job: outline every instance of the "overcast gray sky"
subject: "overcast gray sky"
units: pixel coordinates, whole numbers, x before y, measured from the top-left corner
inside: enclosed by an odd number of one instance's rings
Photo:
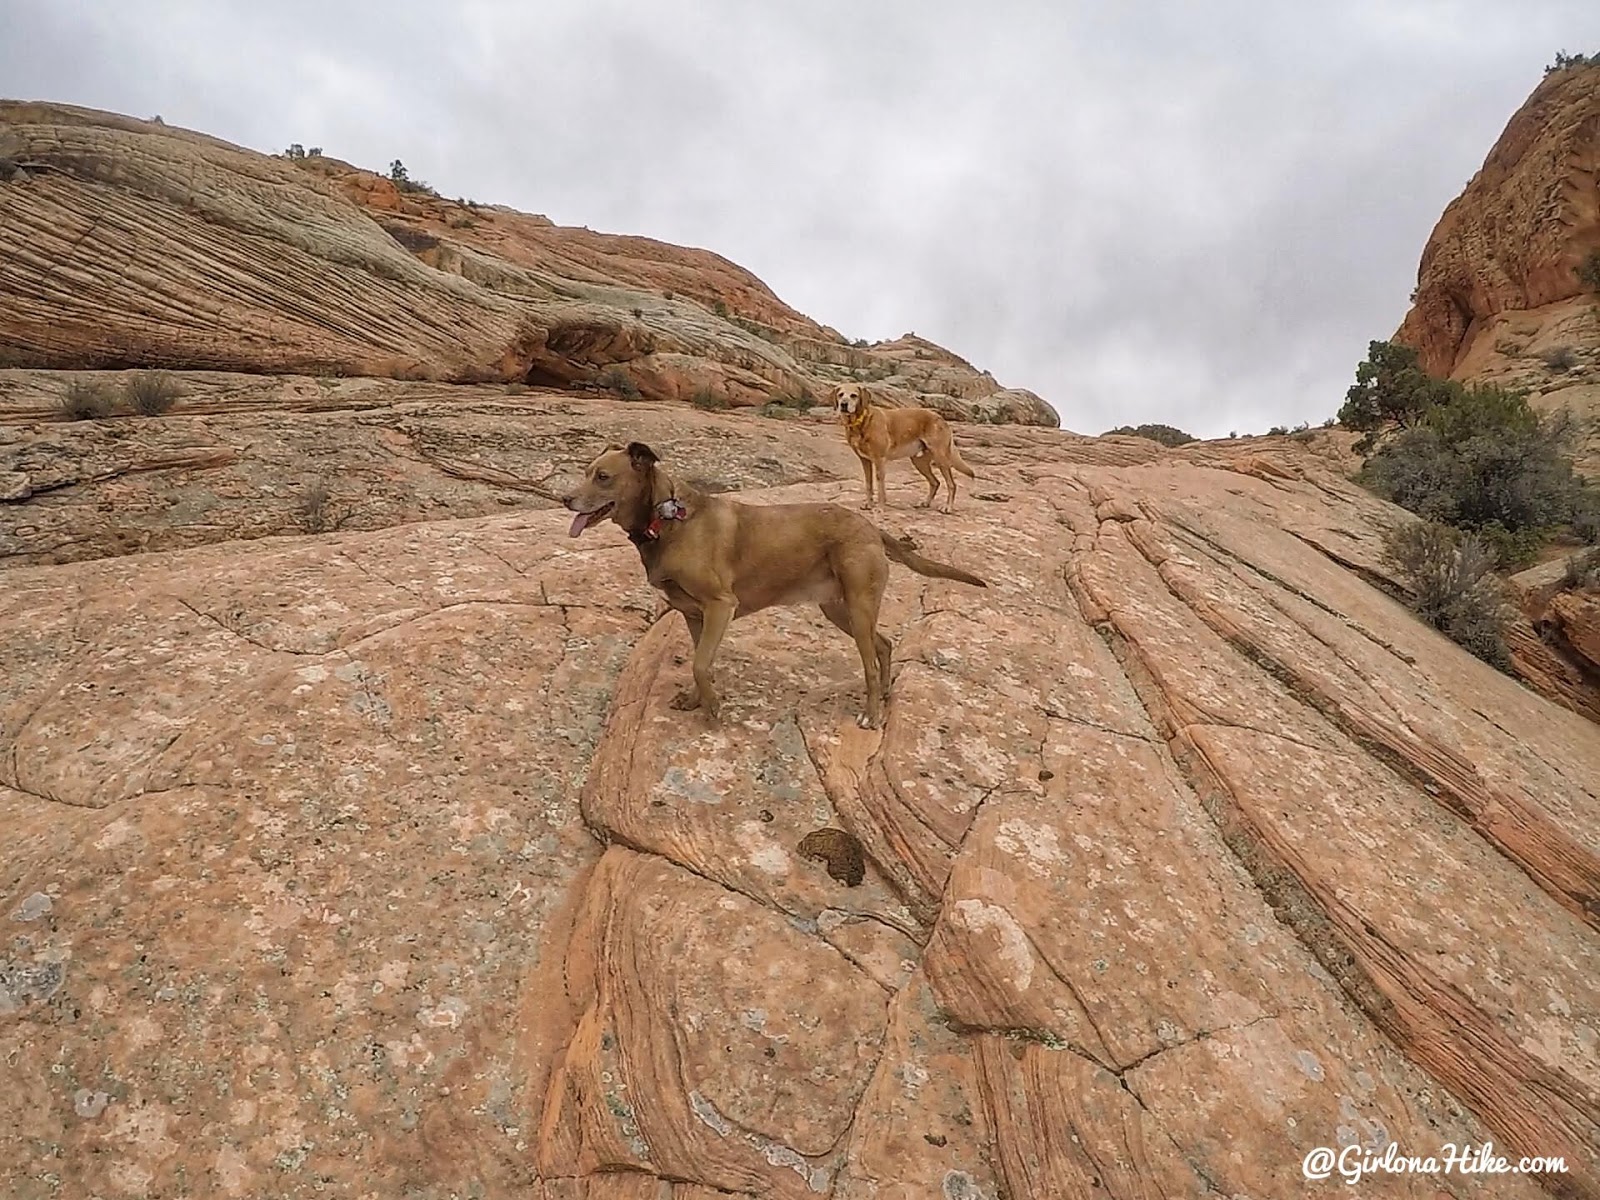
[[[926,336],[1051,402],[1074,431],[1160,420],[1208,437],[1321,419],[1335,411],[1369,340],[1390,335],[1403,315],[1425,238],[1558,50],[1600,52],[1600,4],[1593,0],[1222,0],[1211,3],[948,0],[553,0],[525,3],[0,0],[0,95],[71,102],[179,123],[267,152],[298,142],[381,171],[396,156],[442,192],[544,213],[558,222],[712,248],[755,272],[791,305],[853,337]]]

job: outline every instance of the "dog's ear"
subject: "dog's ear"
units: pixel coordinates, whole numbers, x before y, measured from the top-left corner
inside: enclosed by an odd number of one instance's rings
[[[659,461],[659,457],[648,445],[638,442],[634,442],[625,447],[635,471],[643,472],[651,468]]]

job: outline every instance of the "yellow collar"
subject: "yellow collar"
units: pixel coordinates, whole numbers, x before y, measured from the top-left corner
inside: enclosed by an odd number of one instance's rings
[[[849,414],[846,418],[846,429],[852,432],[859,429],[864,423],[869,411],[867,404],[862,404],[853,414]]]

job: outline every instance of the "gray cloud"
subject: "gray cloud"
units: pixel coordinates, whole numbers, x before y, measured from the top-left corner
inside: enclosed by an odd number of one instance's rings
[[[1513,6],[1481,0],[1353,0],[1337,5],[1246,3],[1045,4],[1038,0],[643,4],[623,0],[537,4],[287,3],[8,0],[0,91],[163,118],[266,151],[297,141],[381,170],[395,156],[442,191],[545,213],[558,221],[712,248],[754,271],[795,307],[853,337],[883,338],[914,330],[1053,402],[1067,427],[1092,433],[1121,422],[1164,421],[1210,436],[1332,414],[1370,338],[1387,336],[1402,318],[1424,240],[1557,50],[1600,51],[1600,12],[1590,0],[1539,0]]]

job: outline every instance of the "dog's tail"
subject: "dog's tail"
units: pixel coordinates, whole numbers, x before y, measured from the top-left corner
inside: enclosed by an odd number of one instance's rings
[[[954,580],[986,588],[986,581],[959,568],[927,559],[914,552],[906,543],[880,530],[884,549],[890,559],[924,576]]]
[[[952,441],[950,460],[954,469],[972,479],[976,479],[975,473],[962,457],[959,449]]]

